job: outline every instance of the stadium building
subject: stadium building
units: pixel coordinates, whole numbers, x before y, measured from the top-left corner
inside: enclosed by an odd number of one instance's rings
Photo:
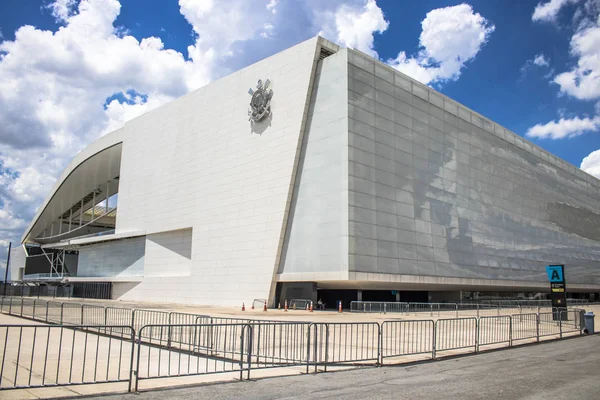
[[[102,282],[109,285],[114,299],[241,306],[265,298],[271,307],[286,298],[323,298],[327,304],[337,300],[457,301],[468,292],[511,293],[550,292],[545,265],[564,264],[569,293],[600,292],[600,181],[451,99],[368,56],[316,37],[247,67],[126,123],[124,127],[103,137],[80,152],[64,170],[21,239],[28,258],[12,263],[12,279],[71,282]]]

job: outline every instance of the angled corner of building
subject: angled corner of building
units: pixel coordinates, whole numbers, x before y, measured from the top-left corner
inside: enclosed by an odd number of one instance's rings
[[[566,265],[570,291],[600,292],[600,207],[598,203],[599,181],[465,107],[356,50],[344,49],[318,36],[236,72],[131,121],[83,150],[67,167],[22,238],[30,251],[24,275],[41,279],[48,268],[49,277],[76,282],[111,282],[113,298],[184,303],[234,305],[263,298],[273,305],[286,298],[317,299],[317,290],[331,291],[331,299],[351,291],[357,300],[364,292],[418,291],[433,294],[466,291],[548,291],[544,265],[558,262]]]

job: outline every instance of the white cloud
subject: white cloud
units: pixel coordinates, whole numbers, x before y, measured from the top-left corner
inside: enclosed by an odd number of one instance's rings
[[[478,13],[477,14],[469,4],[461,4],[456,6],[441,8],[430,11],[422,22],[422,32],[419,39],[421,49],[416,57],[410,57],[402,50],[395,59],[388,60],[388,64],[416,79],[426,84],[432,82],[441,82],[458,79],[462,70],[468,62],[474,59],[495,29],[494,25]]]
[[[570,50],[572,55],[578,58],[576,66],[569,71],[558,74],[554,79],[554,82],[559,85],[561,92],[580,99],[587,100],[595,99],[600,97],[600,27],[594,26],[575,33],[571,39]]]
[[[586,172],[600,179],[600,150],[595,150],[583,159],[581,163],[580,168]]]
[[[532,59],[528,59],[525,63],[520,69],[521,73],[521,79],[523,79],[527,73],[533,66],[542,67],[549,67],[550,63],[548,58],[542,53],[535,55]],[[549,78],[554,71],[551,71],[544,75],[545,80]]]
[[[389,27],[389,22],[385,20],[383,12],[377,5],[375,0],[367,0],[363,7],[357,7],[345,4],[339,7],[335,13],[335,27],[337,35],[334,41],[338,44],[345,47],[357,49],[376,58],[378,53],[374,50],[374,33],[383,33]]]
[[[47,5],[47,7],[58,22],[66,22],[70,16],[72,16],[75,8],[77,4],[77,0],[55,0],[54,2]]]
[[[577,136],[585,132],[592,131],[596,131],[600,129],[600,116],[596,116],[592,118],[581,118],[577,117],[571,118],[561,118],[557,121],[551,121],[545,124],[538,124],[531,128],[526,132],[526,136],[534,138],[548,139],[562,139]]]
[[[267,10],[269,10],[274,14],[276,14],[276,7],[279,1],[280,0],[270,0],[268,4],[266,6]]]
[[[266,23],[263,27],[263,32],[259,33],[262,38],[270,38],[273,36],[275,27],[271,24],[270,23]]]
[[[578,2],[580,0],[551,0],[546,3],[538,3],[534,10],[534,12],[532,16],[532,20],[538,22],[551,22],[555,21],[557,17],[560,10],[569,3],[573,4]]]
[[[549,66],[549,60],[543,55],[545,54],[540,53],[535,56],[532,62],[533,62],[533,64],[541,67],[548,66]]]

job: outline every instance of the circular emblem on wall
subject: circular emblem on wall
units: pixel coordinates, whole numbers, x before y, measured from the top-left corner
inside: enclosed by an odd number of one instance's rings
[[[250,108],[248,111],[249,119],[253,122],[258,122],[270,114],[271,110],[270,104],[273,93],[269,86],[271,82],[267,79],[264,84],[259,78],[255,90],[251,88],[247,91],[251,95]]]

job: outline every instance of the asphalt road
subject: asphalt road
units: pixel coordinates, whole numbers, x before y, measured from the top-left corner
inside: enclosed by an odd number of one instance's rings
[[[600,399],[600,335],[595,335],[511,349],[407,366],[388,366],[381,368],[368,368],[349,371],[264,379],[253,381],[236,382],[130,394],[96,397],[103,400],[123,400],[244,399],[313,399],[333,398],[356,399],[510,399]]]

